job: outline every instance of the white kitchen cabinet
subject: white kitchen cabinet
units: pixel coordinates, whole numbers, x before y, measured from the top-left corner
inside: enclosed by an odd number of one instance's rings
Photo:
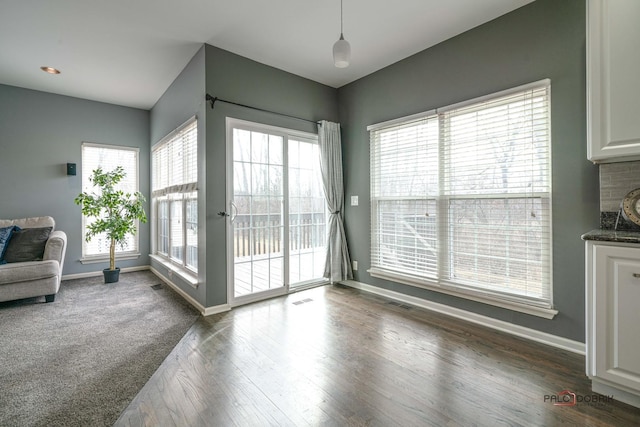
[[[588,159],[595,162],[610,162],[636,160],[640,158],[640,0],[587,0],[587,127]]]
[[[586,241],[586,332],[587,374],[592,380],[593,391],[606,395],[613,395],[614,399],[640,407],[640,245],[608,242]]]

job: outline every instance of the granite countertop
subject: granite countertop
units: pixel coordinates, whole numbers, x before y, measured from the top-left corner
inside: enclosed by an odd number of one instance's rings
[[[640,243],[640,231],[625,231],[605,229],[596,229],[584,234],[581,236],[582,240],[601,241],[613,242],[630,243]]]
[[[620,210],[616,212],[600,212],[600,229],[596,229],[582,235],[582,240],[628,243],[635,243],[640,244],[640,226],[632,222],[627,220]]]

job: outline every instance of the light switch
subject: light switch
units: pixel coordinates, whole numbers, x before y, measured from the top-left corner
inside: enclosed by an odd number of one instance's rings
[[[358,206],[358,197],[357,195],[355,196],[351,196],[351,206]]]

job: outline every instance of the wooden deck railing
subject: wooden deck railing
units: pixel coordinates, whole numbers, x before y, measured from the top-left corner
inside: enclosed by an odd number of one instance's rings
[[[234,257],[242,257],[252,255],[262,255],[270,253],[277,253],[283,250],[282,239],[283,241],[281,218],[264,214],[260,215],[237,215],[234,220]],[[326,244],[326,214],[322,213],[307,213],[291,216],[289,223],[289,250],[294,251],[323,246]]]

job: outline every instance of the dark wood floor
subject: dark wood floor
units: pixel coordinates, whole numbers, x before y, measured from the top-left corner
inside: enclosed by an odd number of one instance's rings
[[[568,389],[580,396],[591,395],[590,384],[584,373],[584,357],[511,336],[417,308],[403,307],[382,298],[340,286],[326,286],[238,308],[230,312],[199,319],[120,417],[116,426],[500,426],[542,426],[565,425],[588,426],[640,426],[640,410],[619,402],[579,403],[575,406],[555,406],[544,398]]]

